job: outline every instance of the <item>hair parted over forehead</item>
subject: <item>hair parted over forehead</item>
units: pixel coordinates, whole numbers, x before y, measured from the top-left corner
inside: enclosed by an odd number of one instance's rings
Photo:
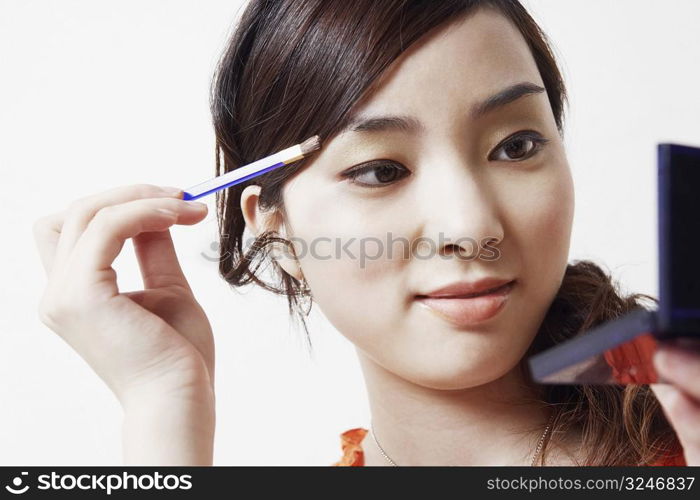
[[[221,57],[212,82],[210,101],[216,140],[216,175],[222,174],[319,134],[322,144],[347,126],[353,107],[372,91],[381,74],[409,47],[434,28],[484,8],[496,9],[518,29],[529,47],[545,87],[557,128],[563,134],[564,113],[567,100],[566,88],[547,37],[518,0],[251,0],[246,6]],[[545,462],[547,445],[559,432],[572,428],[581,429],[584,449],[590,449],[584,465],[644,465],[680,446],[649,386],[542,386],[541,403],[551,406],[556,418],[542,450],[541,461]],[[250,184],[261,186],[260,209],[275,211],[284,222],[282,187],[308,164],[308,158],[216,193],[220,243],[219,273],[234,288],[252,283],[287,297],[290,313],[296,313],[311,346],[304,318],[311,303],[310,291],[298,280],[284,272],[269,254],[270,243],[287,241],[272,231],[265,231],[246,249],[244,243],[245,222],[240,205],[242,191]],[[642,306],[649,297],[637,294],[623,298],[609,275],[593,262],[581,261],[568,265],[560,288],[527,355],[531,355],[600,323]],[[261,279],[271,265],[274,283]]]

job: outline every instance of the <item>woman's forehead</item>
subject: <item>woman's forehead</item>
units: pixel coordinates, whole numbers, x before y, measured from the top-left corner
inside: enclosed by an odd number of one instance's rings
[[[352,115],[395,115],[413,104],[431,106],[445,99],[453,102],[457,98],[464,104],[474,104],[511,85],[522,82],[529,82],[542,86],[542,80],[533,57],[525,40],[516,27],[503,15],[491,9],[480,9],[472,15],[436,28],[410,47],[386,69],[372,87],[372,91],[354,108]]]

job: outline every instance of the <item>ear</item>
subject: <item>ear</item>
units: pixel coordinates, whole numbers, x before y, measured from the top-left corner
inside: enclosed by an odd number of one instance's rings
[[[279,211],[273,210],[264,211],[260,209],[259,202],[261,187],[258,185],[249,185],[243,190],[240,201],[242,213],[247,227],[256,237],[261,235],[264,231],[276,231],[280,237],[288,238],[285,224],[282,215]],[[284,271],[298,280],[301,280],[303,275],[298,259],[293,255],[292,250],[289,246],[281,243],[274,243],[273,250],[270,254],[277,262]]]

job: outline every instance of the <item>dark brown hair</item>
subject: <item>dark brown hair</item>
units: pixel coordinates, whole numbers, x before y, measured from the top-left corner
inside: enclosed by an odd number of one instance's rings
[[[346,125],[352,107],[372,91],[380,75],[401,53],[432,29],[482,8],[494,8],[516,25],[528,44],[543,80],[558,130],[562,134],[566,96],[565,85],[545,34],[517,0],[253,0],[248,4],[219,63],[212,85],[211,102],[216,138],[216,170],[217,176],[316,135],[327,141]],[[648,386],[543,386],[542,402],[552,407],[555,414],[552,436],[571,427],[583,433],[586,465],[642,465],[679,444]],[[240,205],[242,191],[250,184],[262,186],[259,201],[262,210],[272,210],[284,224],[286,212],[282,202],[282,186],[308,165],[308,158],[217,193],[220,245],[219,273],[235,288],[251,283],[287,297],[290,314],[296,313],[311,344],[304,318],[312,302],[309,289],[287,273],[269,255],[273,243],[286,243],[275,231],[265,231],[248,246],[244,241],[245,223]],[[642,305],[642,296],[621,297],[609,275],[589,261],[569,264],[560,289],[527,356]],[[271,266],[271,283],[262,274]]]
[[[582,465],[644,465],[653,463],[662,457],[672,456],[681,451],[681,446],[673,429],[668,422],[655,396],[648,385],[541,385],[539,391],[542,399],[553,411],[553,429],[563,435],[571,431],[582,436],[582,449],[589,450]],[[639,293],[623,296],[619,293],[620,287],[608,272],[589,260],[579,260],[568,265],[559,290],[548,310],[533,342],[520,363],[521,370],[526,374],[525,363],[529,357],[601,324],[638,309],[648,309],[659,302],[654,297]]]

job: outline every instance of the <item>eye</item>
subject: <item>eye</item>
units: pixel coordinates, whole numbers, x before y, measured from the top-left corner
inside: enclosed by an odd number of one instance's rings
[[[515,134],[504,140],[489,156],[488,160],[507,161],[523,161],[535,155],[549,140],[545,138],[538,133],[533,131],[523,131]],[[500,155],[496,157],[495,153],[502,151],[506,156]]]
[[[352,183],[371,188],[380,187],[392,184],[405,177],[410,175],[410,171],[398,163],[386,160],[374,161],[343,173],[343,177],[349,178]]]

